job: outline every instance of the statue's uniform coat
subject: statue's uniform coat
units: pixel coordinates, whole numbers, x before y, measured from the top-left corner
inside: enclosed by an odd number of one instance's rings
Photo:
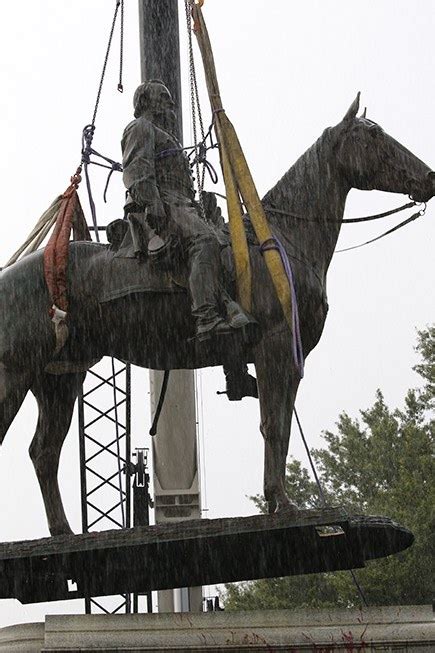
[[[123,155],[123,180],[135,205],[144,211],[129,216],[130,227],[119,251],[118,256],[133,256],[146,251],[150,225],[159,233],[160,228],[165,236],[168,209],[170,217],[169,231],[176,230],[181,237],[182,247],[187,256],[189,272],[189,287],[192,298],[192,311],[206,329],[214,326],[222,318],[215,312],[220,300],[222,283],[221,278],[220,247],[215,234],[201,217],[194,199],[195,194],[189,161],[177,139],[143,115],[126,125],[121,144]]]
[[[194,200],[194,190],[189,161],[177,139],[156,125],[143,115],[128,124],[124,131],[121,143],[123,158],[123,180],[135,203],[138,207],[147,209],[149,214],[164,221],[166,217],[164,203],[169,205],[171,216],[184,238],[191,238],[201,234],[210,235],[210,230],[200,216]]]

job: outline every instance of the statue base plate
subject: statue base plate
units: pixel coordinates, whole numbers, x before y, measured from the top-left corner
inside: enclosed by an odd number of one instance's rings
[[[323,572],[363,567],[366,561],[396,553],[410,546],[414,538],[410,531],[387,518],[349,515],[340,509],[300,511],[296,516],[283,512],[270,515],[177,522],[129,529],[60,536],[36,540],[0,544],[0,598],[15,598],[25,603],[71,599],[86,597],[195,586],[254,579]]]
[[[435,644],[435,627],[431,605],[419,606],[379,606],[367,608],[341,609],[259,610],[234,612],[133,614],[46,615],[44,623],[21,624],[0,629],[0,653],[42,653],[81,653],[93,651],[103,653],[156,653],[217,653],[221,652],[242,653],[290,653],[320,653],[377,653],[383,652],[433,653]]]

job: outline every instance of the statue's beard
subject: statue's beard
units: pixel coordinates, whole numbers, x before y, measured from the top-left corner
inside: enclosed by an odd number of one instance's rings
[[[166,110],[155,112],[154,115],[154,122],[163,129],[171,134],[175,136],[177,132],[177,118],[175,112],[171,109],[164,109]]]

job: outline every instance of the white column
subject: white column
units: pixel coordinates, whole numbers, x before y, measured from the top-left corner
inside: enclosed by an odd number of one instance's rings
[[[200,492],[198,469],[197,428],[195,401],[195,385],[194,372],[189,370],[172,370],[170,374],[166,397],[158,423],[157,434],[153,437],[152,446],[155,511],[155,522],[160,523],[197,519],[201,517]],[[202,587],[195,588],[159,591],[158,596],[159,612],[202,612]],[[151,411],[153,417],[159,398],[164,372],[150,370],[150,389]]]

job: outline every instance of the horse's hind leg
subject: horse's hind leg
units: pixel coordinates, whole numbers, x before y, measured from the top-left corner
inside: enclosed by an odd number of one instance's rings
[[[39,482],[44,502],[48,524],[51,535],[72,533],[64,511],[57,478],[59,461],[62,446],[70,425],[76,398],[80,387],[86,374],[76,374],[52,375],[45,373],[35,383],[31,389],[38,402],[39,414],[36,432],[30,446],[29,451]]]
[[[290,346],[288,332],[263,339],[259,344],[255,352],[255,362],[260,403],[261,422],[260,429],[264,438],[265,446],[264,469],[264,495],[269,507],[269,512],[282,509],[286,509],[296,512],[298,507],[290,501],[285,490],[285,482],[286,464],[289,442],[292,413],[299,381],[299,376],[294,366]]]
[[[23,371],[13,371],[7,367],[4,363],[0,362],[0,445],[1,445],[7,432],[19,409],[29,389],[31,381],[30,373]]]

